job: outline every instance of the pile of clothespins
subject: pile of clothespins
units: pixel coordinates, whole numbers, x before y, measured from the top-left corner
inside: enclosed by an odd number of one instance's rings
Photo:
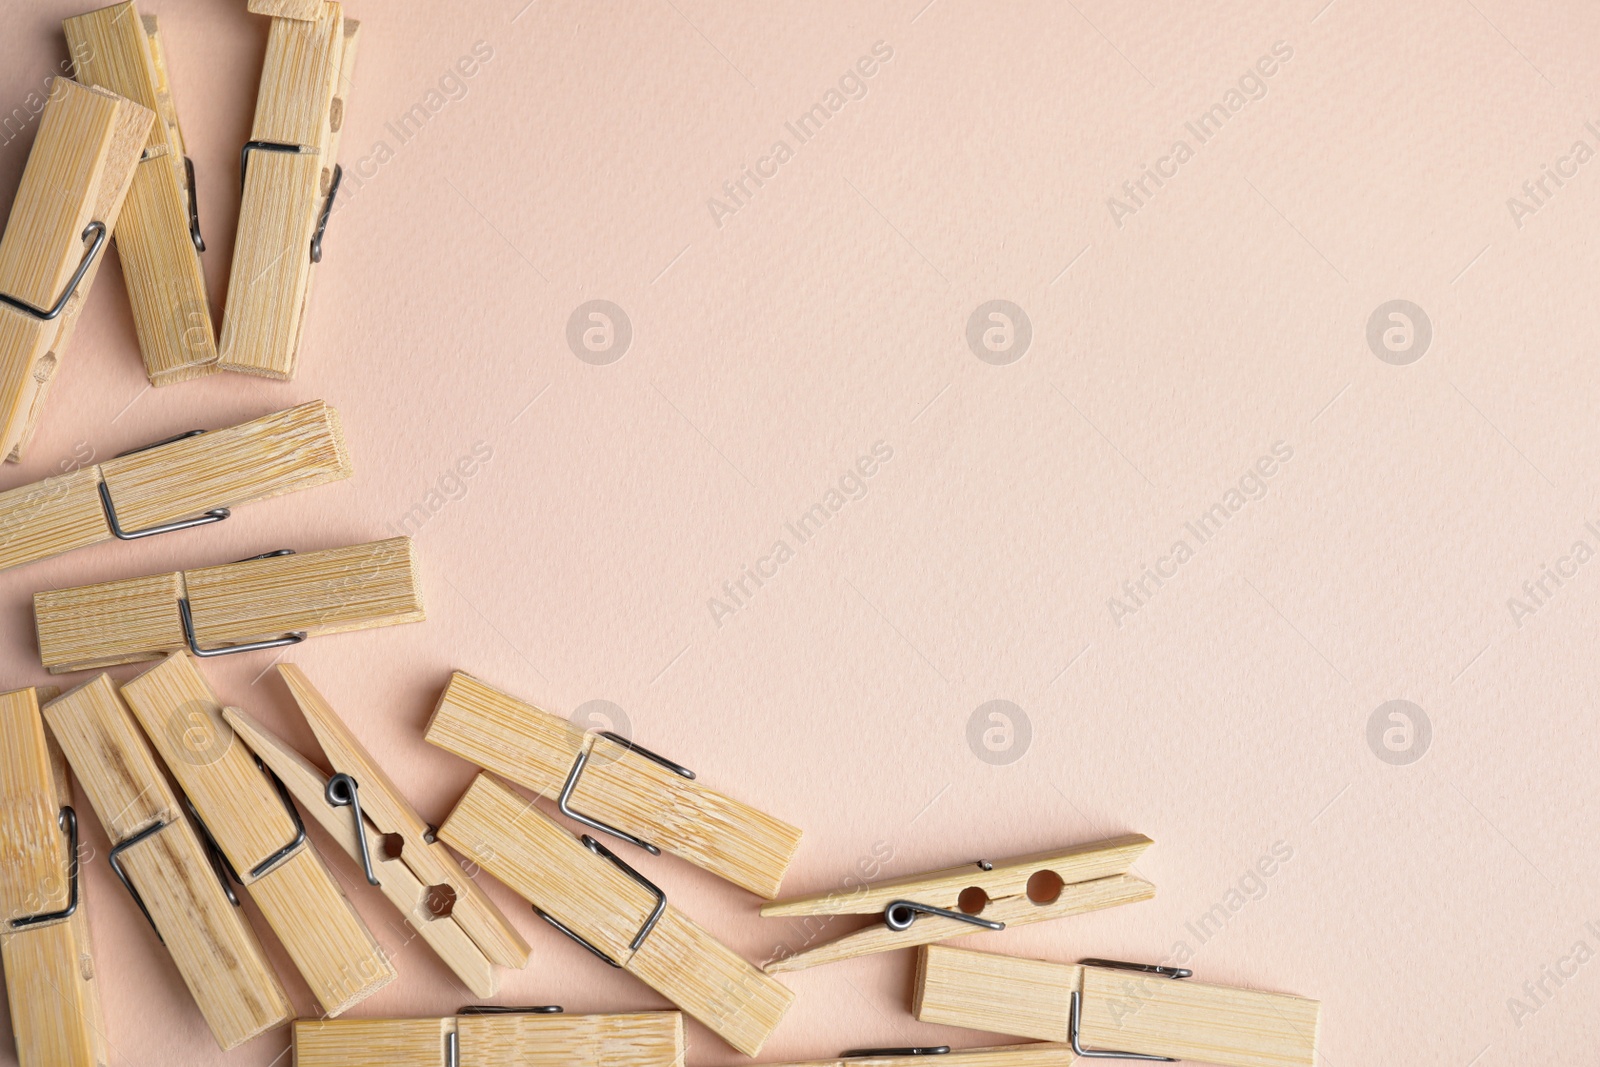
[[[393,965],[306,835],[307,813],[475,996],[494,998],[500,969],[526,966],[530,946],[465,871],[468,866],[501,880],[552,927],[651,987],[744,1055],[757,1055],[794,998],[773,974],[873,953],[916,948],[915,1018],[1032,1040],[998,1047],[853,1050],[825,1063],[898,1065],[939,1052],[954,1067],[1036,1067],[1087,1058],[1185,1059],[1236,1067],[1311,1067],[1320,1007],[1306,998],[1195,983],[1182,968],[1103,961],[1047,962],[943,946],[958,937],[1145,900],[1155,887],[1129,870],[1151,840],[1136,835],[789,900],[774,900],[801,840],[799,829],[702,785],[693,772],[614,733],[591,733],[461,672],[448,678],[425,740],[483,769],[440,827],[429,826],[298,667],[277,668],[323,750],[327,772],[238,709],[222,706],[200,669],[200,659],[292,645],[314,635],[423,620],[412,542],[404,537],[300,555],[276,553],[228,564],[37,593],[33,601],[42,664],[55,674],[151,660],[158,663],[121,686],[104,673],[66,692],[42,686],[0,694],[0,948],[18,1053],[23,1067],[95,1067],[109,1062],[97,983],[116,981],[116,968],[92,959],[68,766],[112,844],[107,861],[166,949],[218,1043],[228,1050],[295,1017],[234,887],[249,893],[324,1013],[292,1025],[298,1067],[482,1067],[541,1063],[682,1067],[685,1035],[680,1011],[568,1016],[558,1008],[475,1007],[433,1019],[336,1019],[396,976]],[[20,456],[109,240],[116,239],[147,374],[157,386],[224,369],[288,379],[295,369],[310,282],[339,178],[337,147],[358,25],[327,0],[250,0],[249,10],[273,19],[251,139],[243,148],[240,225],[220,338],[213,327],[199,256],[204,242],[156,25],[125,2],[64,22],[78,80],[53,83],[0,251],[0,453]],[[336,411],[318,400],[215,432],[190,434],[0,494],[0,569],[84,547],[221,522],[239,505],[348,477],[352,467]],[[720,942],[603,841],[672,854],[765,900],[762,916],[872,915],[882,921],[758,968]],[[510,785],[553,800],[560,820]]]

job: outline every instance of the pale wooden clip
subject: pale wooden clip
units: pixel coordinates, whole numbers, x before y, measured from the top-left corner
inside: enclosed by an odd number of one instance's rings
[[[375,992],[396,977],[390,961],[308,841],[301,818],[281,783],[274,784],[222,716],[221,704],[189,654],[180,652],[121,687],[123,696],[238,877],[289,954],[328,1017],[336,1016]]]
[[[498,975],[492,966],[525,967],[531,950],[523,938],[443,846],[436,842],[431,829],[297,666],[286,664],[277,667],[336,773],[353,778],[361,820],[359,833],[350,807],[333,807],[328,798],[329,775],[235,707],[222,709],[225,721],[280,779],[295,799],[352,859],[361,863],[365,854],[382,892],[475,996],[490,997],[498,991]],[[402,842],[396,852],[384,847],[384,840],[395,836]]]
[[[342,174],[336,161],[345,108],[345,97],[356,52],[359,23],[344,18],[340,3],[317,1],[317,12],[310,20],[292,15],[272,19],[250,140],[240,154],[244,185],[220,342],[222,368],[283,380],[292,378],[297,364],[314,268],[321,258],[322,240]],[[301,14],[304,4],[279,1],[265,6]]]
[[[349,477],[351,466],[337,412],[322,401],[314,401],[220,431],[190,434],[0,494],[0,570],[113,539],[132,540],[223,520],[233,507]]]
[[[480,773],[440,828],[439,836],[532,903],[542,917],[609,964],[628,971],[708,1027],[741,1053],[755,1055],[786,1012],[794,994],[728,948],[666,901],[665,894],[591,837],[576,838],[528,800],[486,775]]]
[[[342,548],[299,554],[273,553],[225,565],[36,593],[33,600],[42,664],[55,673],[155,659],[185,648],[201,657],[289,646],[311,636],[421,621],[425,617],[411,539],[402,537]]]
[[[761,1067],[1070,1067],[1078,1058],[1067,1045],[1051,1043],[1025,1043],[995,1047],[951,1050],[944,1046],[931,1049],[907,1049],[855,1050],[832,1059],[770,1064]]]
[[[684,1053],[682,1014],[669,1011],[616,1014],[569,1015],[546,1009],[529,1012],[511,1008],[478,1014],[469,1009],[454,1017],[409,1019],[299,1020],[294,1026],[294,1067],[574,1067],[682,1067]]]
[[[1067,1043],[1085,1056],[1183,1060],[1232,1067],[1312,1067],[1315,1063],[1321,1004],[1302,997],[1191,982],[1186,969],[1125,964],[1093,959],[1072,965],[931,945],[920,952],[912,1012],[921,1021]]]
[[[146,371],[151,384],[159,386],[214,372],[218,355],[206,284],[199,253],[203,251],[193,184],[193,165],[187,156],[167,73],[155,15],[141,17],[130,0],[62,21],[78,81],[112,90],[153,111],[157,115],[114,235]]]
[[[688,771],[613,735],[587,733],[567,720],[521,701],[463,673],[454,672],[425,731],[427,741],[542,795],[558,799],[562,811],[588,827],[608,833],[655,853],[665,850],[762,897],[773,898],[800,842],[801,831],[756,809],[700,785]]]
[[[0,245],[0,456],[19,461],[36,428],[46,394],[98,270],[155,117],[150,110],[106,90],[55,77]]]
[[[183,813],[154,756],[107,675],[101,675],[46,705],[43,713],[113,844],[108,859],[164,944],[220,1046],[226,1051],[295,1015],[253,931],[230,900],[205,848]]]
[[[884,921],[818,946],[770,961],[764,969],[769,973],[797,970],[878,952],[912,947],[980,932],[1047,920],[1153,898],[1156,887],[1127,871],[1152,841],[1143,835],[1126,836],[992,863],[982,860],[949,869],[863,885],[853,889],[770,903],[761,908],[762,917],[775,917],[882,914]]]
[[[0,949],[19,1067],[102,1067],[107,1061],[107,1045],[79,873],[78,832],[62,754],[45,733],[38,702],[56,695],[53,689],[26,689],[0,694]]]

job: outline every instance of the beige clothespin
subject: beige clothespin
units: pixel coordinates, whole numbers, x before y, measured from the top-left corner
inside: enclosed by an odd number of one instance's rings
[[[107,1042],[79,872],[78,827],[62,754],[45,733],[38,701],[56,696],[55,688],[26,689],[0,694],[0,863],[0,950],[19,1067],[102,1067],[107,1061]]]
[[[444,847],[436,842],[434,833],[298,667],[286,663],[277,667],[336,773],[327,774],[235,707],[223,709],[223,718],[351,858],[361,863],[368,883],[376,885],[475,996],[495,996],[499,981],[493,966],[525,967],[530,951],[527,943]],[[381,844],[398,839],[398,847]]]
[[[1156,887],[1127,871],[1152,841],[1143,835],[1126,836],[997,862],[979,861],[935,872],[868,884],[850,890],[770,903],[760,910],[763,917],[854,915],[881,914],[883,922],[765,965],[768,973],[791,971],[873,953],[911,947],[1013,925],[1022,925],[1153,898]]]
[[[55,673],[154,659],[185,648],[200,658],[289,646],[313,636],[420,621],[425,617],[411,539],[402,537],[342,548],[299,554],[284,550],[224,565],[36,593],[33,600],[42,664]]]
[[[565,719],[540,710],[461,672],[454,673],[427,726],[426,740],[511,781],[558,800],[560,811],[586,826],[617,837],[657,855],[664,849],[767,899],[774,896],[800,842],[800,830],[699,784],[692,772],[614,733],[589,734]]]
[[[592,837],[576,838],[527,800],[486,775],[480,774],[438,831],[440,837],[532,903],[540,916],[609,964],[628,971],[707,1026],[740,1052],[755,1056],[794,999],[792,992],[754,967],[668,903],[665,893]]]
[[[1091,959],[1072,965],[931,945],[920,951],[912,1012],[922,1021],[1045,1040],[1064,1041],[1084,1057],[1190,1061],[1232,1067],[1311,1067],[1316,1061],[1320,1003],[1302,997],[1191,982],[1189,969]]]
[[[286,950],[327,1016],[336,1016],[393,980],[396,970],[307,840],[302,819],[281,782],[272,781],[223,719],[221,704],[189,654],[180,652],[121,687],[122,695],[243,885]]]
[[[763,1065],[763,1067],[1070,1067],[1078,1058],[1067,1045],[1048,1043],[1026,1043],[999,1047],[952,1050],[947,1046],[889,1048],[850,1050],[833,1059]]]
[[[454,1017],[410,1019],[300,1020],[294,1026],[294,1067],[544,1067],[682,1067],[684,1054],[682,1016],[677,1012],[569,1015],[552,1006],[531,1008],[466,1007]]]
[[[232,507],[349,477],[351,466],[337,412],[322,401],[314,401],[216,432],[196,431],[0,494],[0,570],[113,539],[132,540],[218,522],[230,517]]]
[[[155,115],[150,110],[106,90],[55,77],[50,84],[49,95],[0,246],[0,455],[12,461],[20,459],[36,428],[45,397],[104,255],[103,250],[117,221]]]
[[[359,23],[344,18],[340,3],[318,1],[314,18],[273,16],[250,138],[241,151],[243,191],[220,342],[221,368],[279,379],[292,379],[297,364],[314,267],[322,258],[323,237],[342,175],[337,159],[349,80],[355,57]],[[271,13],[309,14],[309,4],[279,0],[261,5]]]
[[[156,117],[116,228],[115,238],[146,373],[152,384],[159,386],[213,372],[218,357],[206,283],[199,255],[205,248],[200,232],[192,162],[188,157],[178,120],[155,15],[141,17],[131,1],[66,19],[62,24],[80,83],[108,88],[155,112]]]
[[[220,861],[214,862],[189,824],[137,725],[106,674],[48,703],[42,712],[113,844],[107,860],[166,947],[220,1046],[226,1050],[290,1019],[294,1014],[257,938],[230,897]]]

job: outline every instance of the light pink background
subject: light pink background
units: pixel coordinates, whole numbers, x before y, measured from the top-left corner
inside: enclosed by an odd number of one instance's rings
[[[451,668],[466,669],[564,715],[597,698],[624,708],[636,738],[807,831],[787,891],[832,889],[877,848],[894,875],[1140,830],[1158,842],[1138,869],[1160,887],[1154,902],[964,942],[1069,961],[1085,955],[1157,960],[1187,941],[1200,979],[1300,993],[1324,1001],[1322,1063],[1511,1064],[1584,1061],[1600,1039],[1600,963],[1585,964],[1541,1005],[1522,990],[1584,941],[1600,950],[1594,730],[1600,562],[1587,564],[1519,627],[1506,603],[1600,519],[1600,388],[1593,370],[1600,162],[1589,162],[1518,226],[1506,202],[1600,120],[1594,10],[1493,0],[1235,2],[1136,8],[1097,0],[996,5],[961,0],[773,4],[352,1],[364,28],[342,153],[349,180],[327,238],[298,379],[287,385],[233,375],[149,391],[115,263],[101,273],[31,454],[0,487],[37,480],[84,446],[102,457],[195,426],[219,427],[319,396],[342,410],[357,472],[348,482],[241,509],[222,527],[89,550],[1,575],[5,688],[41,682],[28,602],[34,590],[388,536],[478,441],[493,458],[418,530],[428,623],[316,640],[292,652],[430,819],[445,815],[473,769],[422,742],[421,727]],[[237,153],[248,132],[267,25],[236,0],[144,4],[162,18],[178,105],[198,171],[207,270],[220,312],[238,203]],[[86,818],[86,890],[116,1064],[286,1064],[286,1031],[220,1054],[170,963],[106,867],[101,827]],[[799,997],[762,1059],[820,1058],[852,1045],[985,1042],[909,1018],[911,955],[900,952],[785,976]],[[664,1006],[648,988],[600,965],[483,877],[535,949],[499,999],[593,1011]],[[796,925],[757,919],[755,900],[681,862],[628,853],[687,912],[754,959],[804,938]],[[1294,456],[1138,613],[1114,623],[1107,603],[1280,440]],[[1293,57],[1119,229],[1107,205],[1279,41]],[[894,57],[737,211],[717,223],[706,202],[756,161],[879,40]],[[10,2],[0,37],[0,112],[21,104],[66,55],[58,24],[79,2]],[[399,977],[355,1015],[445,1015],[471,999],[417,942],[398,950]],[[221,694],[310,747],[265,655],[210,666]],[[564,340],[569,315],[589,299],[614,300],[632,320],[632,347],[609,367],[580,362]],[[1382,762],[1367,743],[1368,716],[1389,699],[1413,700],[1432,722],[1432,747],[1407,767]],[[1373,309],[1399,297],[1426,309],[1434,340],[1409,367],[1379,361],[1364,336]],[[1021,361],[992,367],[967,347],[967,317],[992,298],[1025,308],[1034,336]],[[992,698],[1021,706],[1033,738],[1015,763],[985,763],[967,744],[968,717]],[[880,440],[894,455],[807,545],[784,530]],[[795,556],[718,626],[706,602],[784,538]],[[399,949],[398,918],[342,858],[334,862],[381,941]],[[454,95],[404,144],[387,127],[444,80]],[[1242,886],[1253,894],[1204,945],[1185,927]],[[8,206],[34,130],[0,147],[0,199]],[[741,1059],[693,1024],[690,1064]],[[1249,872],[1279,841],[1294,853],[1259,890]],[[479,41],[494,54],[457,90],[447,76]],[[273,946],[296,1005],[315,1004]]]

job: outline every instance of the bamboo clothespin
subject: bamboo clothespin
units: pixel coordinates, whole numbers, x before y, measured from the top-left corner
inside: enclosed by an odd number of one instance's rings
[[[479,774],[440,828],[439,836],[532,903],[541,917],[610,965],[628,971],[707,1026],[738,1051],[754,1056],[784,1015],[794,994],[747,962],[669,904],[663,892],[595,839],[586,835],[580,841],[527,800],[485,774]]]
[[[165,946],[220,1046],[226,1050],[290,1019],[294,1014],[256,936],[230,897],[221,863],[209,854],[185,816],[131,715],[105,674],[48,703],[42,712],[112,843],[108,861]]]
[[[476,996],[495,996],[499,982],[493,966],[525,967],[531,950],[523,938],[435,837],[433,832],[299,668],[285,663],[277,668],[335,771],[331,777],[235,707],[222,709],[224,719],[312,816],[365,871],[368,883],[378,886],[418,933]]]
[[[692,772],[614,733],[589,734],[564,719],[513,698],[464,673],[454,672],[428,724],[427,741],[542,795],[557,798],[561,812],[590,828],[610,834],[657,855],[663,849],[765,898],[773,898],[798,846],[802,831],[697,783]]]
[[[101,253],[115,225],[155,116],[150,110],[108,91],[55,77],[0,246],[0,456],[19,461],[36,428],[43,402],[102,259]]]
[[[107,1061],[107,1045],[87,919],[81,904],[77,825],[62,755],[45,733],[38,700],[54,697],[54,687],[44,690],[26,689],[0,694],[0,864],[0,950],[19,1065],[23,1067],[102,1067]]]
[[[454,1017],[413,1019],[301,1020],[293,1025],[295,1067],[537,1067],[560,1064],[564,1067],[682,1067],[684,1053],[682,1015],[678,1012],[664,1011],[623,1014],[566,1015],[558,1006],[529,1008],[467,1007]]]
[[[314,401],[223,430],[207,433],[196,431],[0,494],[0,570],[113,539],[131,540],[223,521],[232,507],[349,477],[351,466],[337,412],[322,401]]]
[[[297,555],[283,550],[224,565],[36,593],[33,599],[42,664],[55,673],[154,659],[185,648],[201,658],[293,645],[311,636],[420,621],[425,617],[411,540],[404,537]]]
[[[1316,1061],[1320,1003],[1302,997],[1191,982],[1189,969],[1091,959],[1072,965],[931,945],[921,950],[912,1012],[920,1021],[967,1027],[991,1032],[1067,1043],[1081,1055],[1100,1058],[1177,1059],[1233,1067],[1311,1067]]]
[[[1126,836],[992,863],[983,860],[953,868],[859,886],[854,889],[770,903],[760,910],[763,917],[881,914],[884,922],[767,964],[767,973],[780,973],[884,951],[907,948],[979,932],[1042,921],[1153,898],[1156,887],[1127,871],[1152,841],[1143,835]]]
[[[344,100],[356,51],[359,23],[344,18],[340,3],[319,2],[312,20],[292,16],[272,18],[251,136],[241,152],[243,192],[220,343],[222,368],[279,379],[294,377],[314,267],[321,260],[323,236],[343,172],[336,162],[345,109]],[[264,6],[299,13],[305,4],[280,2]]]
[[[939,1067],[1069,1067],[1078,1058],[1067,1045],[1052,1043],[1025,1043],[998,1047],[952,1050],[947,1046],[864,1049],[850,1050],[833,1059],[762,1065],[762,1067],[929,1067],[930,1056]]]
[[[248,0],[247,9],[250,13],[275,17],[315,21],[320,16],[324,0]]]
[[[200,232],[192,162],[187,155],[167,74],[155,16],[140,16],[130,1],[63,20],[63,28],[80,82],[114,91],[153,111],[156,116],[114,235],[146,372],[151,384],[159,386],[214,372],[218,355],[205,278],[199,254],[205,247]]]
[[[221,705],[192,658],[181,651],[122,687],[122,694],[229,863],[237,881],[247,889],[327,1015],[334,1017],[378,990],[395,977],[394,967],[306,838],[304,823],[280,780],[272,780],[223,719]]]

